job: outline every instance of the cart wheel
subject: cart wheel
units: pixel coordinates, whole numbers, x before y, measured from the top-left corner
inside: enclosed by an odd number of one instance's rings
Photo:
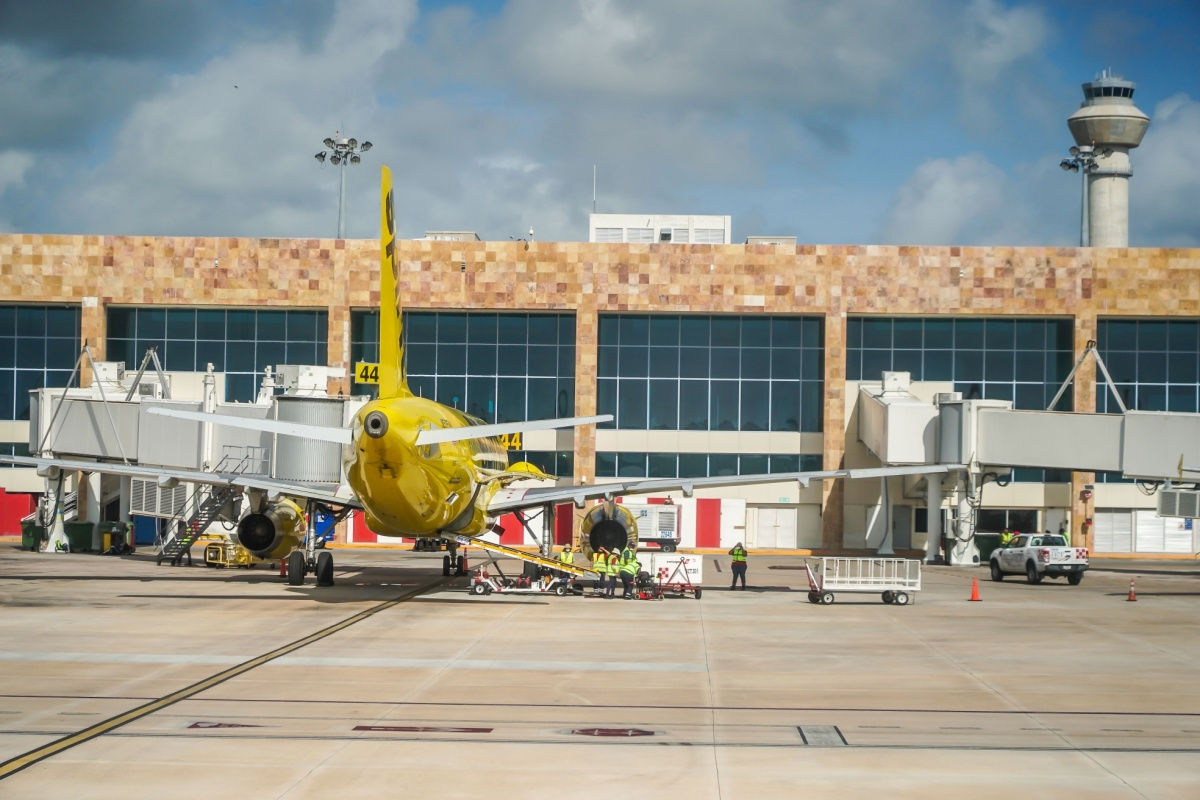
[[[565,585],[559,584],[554,587],[554,594],[558,596],[563,596],[567,593]]]
[[[889,604],[893,603],[895,599],[896,594],[891,590],[885,590],[882,594],[882,599],[884,603]]]
[[[475,583],[471,588],[471,592],[476,595],[483,595],[487,593],[487,585],[483,583]]]
[[[695,599],[700,599],[702,595],[702,589],[697,587],[694,591],[694,595]]]
[[[904,592],[895,592],[894,603],[902,606],[908,604],[909,600],[908,594]]]
[[[808,601],[813,604],[819,604],[821,601],[820,595],[816,592],[810,591],[807,595]]]
[[[828,605],[833,603],[835,598],[833,592],[824,592],[820,597],[821,603]]]

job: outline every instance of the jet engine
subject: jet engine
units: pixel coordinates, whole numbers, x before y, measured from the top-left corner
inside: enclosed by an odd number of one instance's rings
[[[638,530],[634,514],[623,506],[613,501],[604,501],[590,508],[584,515],[580,523],[579,540],[585,557],[590,559],[593,552],[601,548],[618,551],[628,545],[636,549],[638,541]]]
[[[262,512],[248,514],[239,521],[236,534],[237,540],[240,545],[257,557],[265,559],[280,559],[285,557],[302,542],[305,534],[305,522],[303,510],[295,503],[284,497],[266,505]]]

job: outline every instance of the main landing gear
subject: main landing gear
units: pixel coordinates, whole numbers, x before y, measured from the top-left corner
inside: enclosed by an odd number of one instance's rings
[[[318,538],[316,532],[316,519],[319,508],[317,503],[310,501],[307,508],[308,521],[303,550],[298,549],[291,552],[287,557],[283,571],[289,586],[303,586],[305,575],[310,572],[315,575],[317,587],[326,587],[334,585],[333,573],[334,569],[333,554],[323,548],[318,552]]]

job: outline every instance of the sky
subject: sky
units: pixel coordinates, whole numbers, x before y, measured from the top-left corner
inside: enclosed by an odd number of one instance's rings
[[[1130,245],[1200,247],[1200,3],[1190,0],[1009,2],[1005,0],[441,0],[107,0],[103,2],[0,0],[0,232],[326,238],[336,237],[340,178],[346,181],[345,228],[349,239],[378,236],[379,165],[393,169],[398,233],[411,238],[430,230],[474,230],[484,239],[586,240],[589,211],[731,215],[735,243],[753,235],[792,235],[805,244],[1075,245],[1079,242],[1080,177],[1058,167],[1072,142],[1065,120],[1083,101],[1080,85],[1106,68],[1138,85],[1133,101],[1152,121],[1141,146],[1132,152]],[[373,143],[360,164],[343,169],[313,158],[335,134]]]

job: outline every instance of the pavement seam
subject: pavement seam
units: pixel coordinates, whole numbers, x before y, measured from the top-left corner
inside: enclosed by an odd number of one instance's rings
[[[255,657],[166,695],[0,763],[0,781],[57,754],[103,735],[220,684],[282,656],[339,632],[380,612],[446,583],[448,579],[443,578],[431,584],[411,590],[269,652]]]

